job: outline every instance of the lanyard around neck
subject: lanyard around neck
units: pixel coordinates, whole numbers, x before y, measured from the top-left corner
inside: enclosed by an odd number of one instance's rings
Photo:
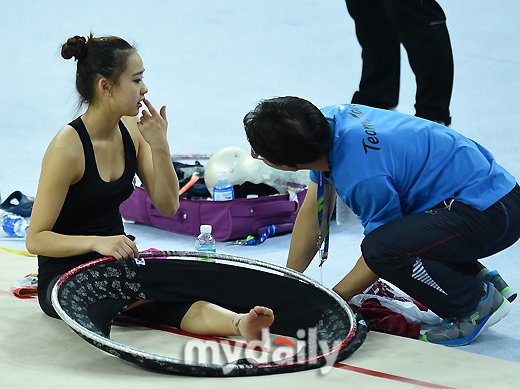
[[[331,194],[330,185],[325,186],[324,181],[324,173],[320,172],[318,183],[317,196],[317,204],[319,228],[319,232],[317,244],[320,255],[320,262],[319,266],[321,267],[328,257],[329,239],[330,213],[330,192]]]

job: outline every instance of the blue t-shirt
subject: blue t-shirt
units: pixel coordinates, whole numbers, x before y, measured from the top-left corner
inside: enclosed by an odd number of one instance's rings
[[[338,195],[360,218],[366,235],[379,226],[406,215],[430,209],[444,200],[452,198],[481,210],[486,209],[512,190],[516,184],[515,178],[495,161],[491,153],[474,141],[440,124],[408,115],[359,105],[348,104],[325,107],[321,110],[329,122],[333,136],[331,148],[328,155],[330,174],[328,180],[336,189]],[[319,171],[310,171],[311,181],[318,182]]]

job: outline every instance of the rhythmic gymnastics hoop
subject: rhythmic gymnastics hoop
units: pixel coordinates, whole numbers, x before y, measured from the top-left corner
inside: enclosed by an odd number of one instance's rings
[[[153,265],[154,261],[175,261],[184,260],[201,262],[202,258],[216,261],[222,265],[237,267],[243,265],[261,273],[268,273],[267,270],[289,276],[314,288],[328,297],[333,302],[317,323],[317,327],[330,344],[335,344],[328,352],[315,355],[294,356],[278,361],[259,363],[246,358],[223,364],[192,362],[144,351],[110,339],[93,323],[88,313],[88,305],[107,298],[127,298],[131,300],[146,298],[134,272],[128,265],[129,260],[119,261],[112,257],[100,258],[79,266],[65,273],[57,282],[53,288],[51,298],[53,306],[60,317],[77,334],[92,345],[112,355],[136,364],[147,369],[182,375],[205,376],[219,377],[224,376],[252,376],[293,372],[318,368],[326,365],[328,353],[337,353],[335,361],[340,361],[346,358],[359,348],[365,340],[368,328],[364,320],[354,312],[343,299],[334,292],[302,274],[291,269],[249,258],[215,253],[204,253],[189,251],[166,251],[142,251],[134,262],[139,266]]]

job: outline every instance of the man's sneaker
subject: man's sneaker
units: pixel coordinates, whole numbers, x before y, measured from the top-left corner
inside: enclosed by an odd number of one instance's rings
[[[449,346],[459,346],[468,344],[478,337],[484,330],[495,324],[509,313],[511,308],[510,304],[494,286],[491,282],[485,282],[486,294],[480,301],[475,312],[465,317],[452,319],[445,319],[441,324],[426,332],[421,339],[427,342]]]
[[[509,302],[513,302],[517,296],[517,292],[506,283],[500,275],[497,270],[489,270],[485,267],[477,276],[480,280],[491,282]]]

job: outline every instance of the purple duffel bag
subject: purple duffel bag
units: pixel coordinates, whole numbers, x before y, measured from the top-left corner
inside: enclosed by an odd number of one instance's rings
[[[133,193],[120,207],[121,214],[124,219],[174,232],[195,236],[199,234],[200,225],[209,224],[213,226],[213,235],[217,241],[225,241],[244,238],[249,235],[260,233],[265,226],[276,225],[276,235],[287,233],[292,231],[298,210],[304,199],[307,190],[300,191],[297,195],[297,200],[291,201],[288,194],[280,195],[264,196],[248,199],[242,198],[229,201],[216,201],[181,199],[179,208],[175,215],[167,217],[161,214],[153,205],[144,188],[136,187]]]

